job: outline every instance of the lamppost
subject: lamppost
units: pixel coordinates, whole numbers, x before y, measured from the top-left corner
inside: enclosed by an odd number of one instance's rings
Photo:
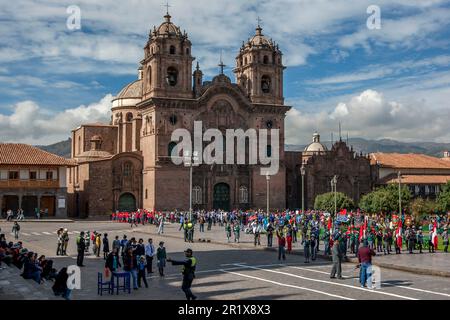
[[[334,176],[331,181],[332,191],[333,193],[334,191],[334,199],[335,215],[336,217],[337,211],[337,175],[334,175]]]
[[[189,194],[189,220],[192,221],[192,185],[193,167],[199,165],[198,162],[198,152],[196,151],[195,150],[191,156],[189,151],[185,151],[184,154],[184,164],[186,167],[190,167],[190,171]]]
[[[267,172],[266,174],[267,190],[267,214],[269,214],[269,208],[270,208],[269,204],[270,188],[270,176]]]
[[[398,171],[398,188],[399,204],[399,213],[400,219],[402,214],[401,199],[401,173],[402,172]]]
[[[304,190],[304,179],[306,171],[304,164],[303,162],[302,165],[300,169],[301,176],[302,192],[302,212],[304,212],[304,199],[305,195]]]

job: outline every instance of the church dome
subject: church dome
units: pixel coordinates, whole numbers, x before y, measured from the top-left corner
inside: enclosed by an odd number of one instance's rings
[[[158,36],[167,37],[172,37],[170,36],[177,37],[182,37],[183,35],[179,27],[174,24],[170,21],[171,16],[168,13],[164,16],[165,20],[159,27],[154,30],[153,35],[153,36],[158,37]]]
[[[142,96],[142,79],[139,79],[129,84],[122,89],[117,96],[116,99],[131,98],[141,98]]]
[[[327,151],[327,148],[321,143],[320,142],[320,136],[316,131],[313,135],[313,142],[306,147],[304,151],[307,152],[323,152]]]
[[[273,48],[274,45],[273,44],[272,40],[267,39],[262,33],[262,29],[258,24],[258,26],[256,29],[256,33],[249,41],[250,46],[263,47]]]

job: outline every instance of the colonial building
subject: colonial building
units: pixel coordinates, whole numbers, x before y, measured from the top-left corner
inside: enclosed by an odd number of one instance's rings
[[[7,210],[13,210],[15,214],[19,208],[23,208],[25,216],[34,216],[36,210],[47,212],[48,216],[67,217],[66,169],[75,165],[72,161],[47,152],[29,145],[23,144],[0,143],[0,206],[1,212],[4,216]]]
[[[400,183],[408,186],[413,196],[418,196],[426,198],[435,198],[439,192],[442,185],[450,181],[450,161],[446,160],[448,154],[444,152],[444,158],[438,158],[422,154],[377,153],[371,153],[371,162],[375,176],[375,181],[376,185],[399,184],[399,173],[400,175]]]
[[[111,123],[83,125],[72,132],[72,157],[79,164],[69,170],[68,190],[74,215],[79,216],[106,214],[116,210],[130,210],[138,207],[158,210],[189,209],[189,169],[181,165],[175,165],[169,157],[175,144],[171,139],[172,132],[177,129],[194,130],[194,121],[202,121],[203,131],[211,128],[218,129],[225,134],[225,129],[279,129],[279,155],[280,167],[278,173],[270,177],[270,207],[275,208],[285,208],[285,184],[284,119],[289,107],[284,105],[282,53],[277,45],[263,34],[261,26],[257,26],[255,35],[240,48],[236,58],[235,74],[237,83],[233,83],[222,71],[210,81],[204,82],[198,62],[194,73],[192,69],[192,45],[187,34],[171,21],[171,16],[167,13],[162,24],[150,32],[148,41],[144,48],[144,57],[140,64],[138,79],[124,87],[113,100]],[[215,208],[266,208],[266,177],[260,174],[261,165],[247,165],[216,164],[195,166],[193,177],[193,196],[194,208],[210,209]],[[271,156],[270,144],[265,152]]]
[[[366,155],[358,154],[341,139],[333,144],[330,151],[320,141],[320,134],[314,133],[312,142],[305,148],[303,152],[286,152],[287,173],[286,178],[287,185],[286,204],[287,208],[301,208],[302,197],[304,197],[304,204],[306,209],[314,208],[315,196],[332,191],[331,181],[336,174],[337,180],[336,188],[337,192],[343,192],[357,203],[362,195],[372,190],[372,173],[370,163],[370,158]],[[302,192],[302,166],[304,175],[303,181],[304,189]]]

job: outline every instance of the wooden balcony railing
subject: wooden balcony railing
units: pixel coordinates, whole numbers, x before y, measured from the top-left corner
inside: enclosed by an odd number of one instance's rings
[[[59,188],[59,180],[0,180],[0,188]]]

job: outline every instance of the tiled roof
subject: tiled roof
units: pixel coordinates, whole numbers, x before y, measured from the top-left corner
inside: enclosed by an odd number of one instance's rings
[[[8,164],[19,165],[43,165],[66,166],[72,166],[76,164],[73,161],[56,155],[45,151],[33,146],[25,144],[11,143],[0,143],[0,165]]]
[[[400,168],[430,169],[450,169],[450,162],[434,157],[422,154],[418,154],[382,153],[370,153],[371,160],[371,164],[374,165],[378,163],[381,167]]]
[[[444,184],[450,181],[450,175],[401,175],[401,183],[406,184]],[[395,175],[390,175],[379,181],[379,183],[384,184],[398,183],[397,175],[393,174]]]

